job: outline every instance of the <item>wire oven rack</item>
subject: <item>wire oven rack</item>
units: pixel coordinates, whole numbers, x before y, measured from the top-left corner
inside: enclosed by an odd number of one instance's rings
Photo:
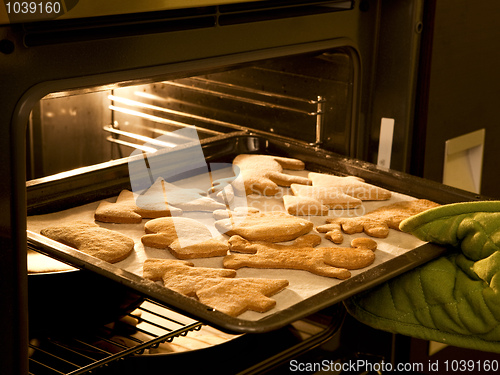
[[[159,83],[165,87],[169,86],[183,92],[191,92],[197,95],[217,98],[251,106],[251,113],[256,113],[260,107],[273,111],[282,111],[297,115],[303,116],[309,120],[305,123],[314,127],[315,138],[312,145],[321,145],[324,122],[324,116],[326,104],[326,98],[320,95],[313,98],[302,98],[264,90],[198,77],[193,77],[170,81],[166,81]],[[147,127],[147,130],[153,133],[163,133],[162,127],[167,126],[171,130],[195,126],[204,137],[218,135],[230,131],[248,131],[248,126],[213,118],[213,114],[209,116],[195,114],[168,108],[167,103],[172,100],[166,97],[154,95],[138,90],[127,94],[131,97],[114,94],[108,96],[110,103],[109,108],[115,113],[123,113],[132,118],[147,120],[158,125],[159,127]],[[132,131],[126,131],[120,126],[119,121],[104,126],[104,131],[111,134],[106,139],[110,142],[148,152],[156,150],[150,148],[166,147],[153,138],[138,133],[144,131],[145,127],[140,127]],[[163,104],[151,104],[152,99],[158,101]],[[142,146],[145,142],[149,146]],[[283,74],[276,71],[275,74]],[[210,129],[213,125],[216,129]]]
[[[129,356],[145,356],[159,354],[170,354],[208,348],[215,345],[228,342],[243,335],[223,332],[178,313],[154,301],[146,299],[137,309],[116,322],[77,334],[62,334],[30,340],[29,375],[57,375],[100,374],[114,369],[110,366],[114,361],[124,360]],[[253,363],[241,373],[250,374],[258,374],[262,370],[279,364],[327,341],[337,332],[343,321],[344,309],[336,308],[291,323],[288,329],[286,349],[279,349],[270,357]]]
[[[204,324],[189,318],[147,299],[133,312],[116,322],[92,330],[69,336],[59,334],[55,336],[31,339],[29,347],[30,354],[29,363],[29,373],[35,375],[69,374],[74,375],[89,373],[96,369],[108,366],[110,363],[132,355],[143,354],[157,347],[163,343],[170,343],[175,337],[186,336],[188,332],[199,331]]]

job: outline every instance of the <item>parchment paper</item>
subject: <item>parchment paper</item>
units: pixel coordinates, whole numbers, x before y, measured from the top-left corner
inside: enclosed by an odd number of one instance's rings
[[[294,270],[260,269],[242,268],[237,271],[237,277],[279,278],[289,280],[289,287],[272,297],[278,302],[275,308],[264,314],[250,311],[246,312],[237,318],[248,320],[258,320],[265,316],[287,308],[343,281],[332,278],[318,276],[306,271]],[[100,226],[120,232],[132,238],[135,242],[135,251],[127,259],[115,264],[119,267],[141,276],[144,261],[149,258],[165,258],[176,259],[168,250],[157,249],[143,246],[141,242],[141,237],[144,233],[144,223],[148,220],[143,220],[142,224],[114,224],[97,222]],[[364,269],[351,271],[354,276],[417,247],[425,243],[411,235],[391,229],[388,237],[384,239],[375,239],[378,245],[374,264]],[[94,212],[100,202],[95,202],[62,211],[36,216],[30,216],[27,220],[28,230],[39,233],[42,228],[56,224],[67,223],[78,220],[94,222]],[[362,206],[351,210],[330,210],[329,216],[342,217],[360,216],[379,207],[402,201],[415,199],[409,196],[393,193],[390,200],[382,201],[364,201]],[[274,198],[252,195],[247,197],[248,205],[263,210],[270,208],[284,210],[281,194]],[[195,266],[222,268],[222,257],[191,259]],[[352,238],[367,236],[363,233],[352,235],[344,234],[344,242],[340,245],[336,245],[323,237],[322,242],[319,246],[331,246],[349,247]],[[213,222],[212,213],[189,213],[189,217],[198,219],[209,224]],[[204,188],[202,184],[192,178],[190,180],[180,181],[179,186],[193,187],[194,186]],[[307,218],[312,221],[315,226],[325,224],[326,216],[311,216]],[[307,176],[308,171],[287,171],[288,173]],[[219,171],[217,178],[228,176],[229,171]],[[291,193],[288,188],[283,188],[283,194]],[[114,202],[116,197],[108,200]]]

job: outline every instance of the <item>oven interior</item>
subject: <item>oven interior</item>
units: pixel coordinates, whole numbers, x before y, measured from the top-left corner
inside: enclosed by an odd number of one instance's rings
[[[200,140],[233,132],[249,132],[274,135],[295,140],[344,155],[352,155],[356,130],[355,113],[358,94],[355,87],[355,61],[350,48],[338,48],[293,56],[289,56],[198,75],[128,87],[121,87],[95,92],[63,94],[53,93],[42,99],[33,110],[29,122],[28,172],[29,180],[129,156],[133,150],[151,151],[151,147],[161,148],[166,145],[156,144],[152,140],[170,132],[188,127],[195,127]]]

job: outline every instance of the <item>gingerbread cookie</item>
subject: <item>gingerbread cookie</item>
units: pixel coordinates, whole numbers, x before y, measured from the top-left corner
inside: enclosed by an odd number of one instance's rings
[[[310,234],[298,238],[291,244],[287,245],[261,241],[248,241],[239,236],[232,236],[229,240],[231,254],[224,258],[223,262],[224,268],[237,269],[242,267],[261,268],[292,269],[308,271],[317,275],[341,279],[348,279],[351,275],[348,269],[364,268],[374,262],[374,253],[370,249],[370,254],[366,253],[364,245],[361,250],[355,249],[316,247],[321,241],[320,235]],[[244,254],[234,254],[233,252],[246,253]]]
[[[311,172],[307,175],[311,181],[313,186],[318,187],[325,187],[336,188],[348,195],[361,200],[386,200],[391,198],[391,192],[387,190],[367,183],[362,179],[358,177],[352,176],[343,177],[320,173]]]
[[[232,210],[224,209],[226,210],[216,210],[213,212],[213,216],[216,221],[220,220],[232,218],[243,218],[251,214],[257,213],[261,211],[260,210],[256,208],[247,206],[239,206],[241,207],[236,207]]]
[[[192,263],[183,261],[159,259],[147,259],[144,264],[144,277],[154,281],[163,280],[164,286],[187,296],[196,297],[202,303],[231,316],[237,316],[248,310],[260,312],[265,312],[276,306],[276,301],[268,297],[277,293],[289,285],[287,280],[275,279],[244,278],[236,279],[234,270],[193,267]]]
[[[333,187],[311,186],[292,184],[291,189],[295,196],[307,198],[314,200],[319,204],[321,204],[333,209],[355,208],[362,204],[361,200],[344,193],[344,191],[338,188]]]
[[[359,238],[354,238],[351,242],[351,247],[355,248],[359,248],[368,249],[374,251],[375,251],[377,247],[377,243],[373,240],[369,238],[363,237],[357,237]]]
[[[136,195],[132,192],[124,189],[119,195],[115,203],[104,201],[101,202],[95,212],[94,216],[95,220],[102,222],[115,223],[130,223],[128,224],[140,223],[145,218],[153,218],[173,216],[182,214],[182,210],[178,208],[172,207],[167,205],[163,195],[149,194],[143,196],[141,207],[136,204]]]
[[[238,189],[234,186],[240,186],[240,190],[244,190],[242,180],[235,177],[230,177],[226,178],[223,178],[212,181],[212,187],[208,191],[208,195],[212,197],[219,202],[229,206],[234,201],[235,195],[235,190],[238,191]]]
[[[283,195],[283,201],[286,212],[291,215],[300,216],[319,216],[328,215],[329,207],[323,204],[316,199],[309,197],[305,196]]]
[[[316,227],[315,229],[320,233],[325,233],[325,238],[326,238],[336,244],[340,244],[342,243],[344,239],[341,223],[335,222],[328,222],[327,220],[328,224],[321,225]]]
[[[226,205],[213,199],[209,196],[203,190],[195,188],[183,188],[167,182],[162,178],[158,178],[152,186],[147,191],[155,196],[163,196],[168,204],[181,210],[187,212],[199,211],[202,212],[211,212],[218,209],[224,209]],[[140,205],[141,201],[139,197],[138,201],[138,205]]]
[[[296,170],[304,170],[304,163],[297,159],[266,155],[240,154],[233,161],[233,165],[239,169],[239,173],[243,179],[245,191],[238,193],[248,195],[254,193],[268,196],[272,196],[281,192],[280,186],[289,186],[293,183],[309,185],[312,182],[307,178],[283,173],[283,169]]]
[[[221,240],[215,239],[208,228],[202,223],[194,219],[178,217],[172,218],[159,218],[148,221],[145,225],[145,229],[146,235],[142,236],[141,240],[144,245],[156,248],[167,249],[178,259],[189,259],[222,256],[226,255],[228,250],[228,246],[226,242]]]
[[[374,251],[377,246],[376,242],[370,239],[360,238],[351,240],[351,248],[330,248],[325,254],[324,262],[332,266],[349,269],[358,269],[366,267],[372,264],[375,259],[375,255]]]
[[[210,278],[224,278],[222,277],[233,278],[236,276],[236,271],[224,269],[216,268],[195,267],[192,262],[182,260],[164,259],[148,259],[144,262],[143,269],[143,277],[153,281],[163,281],[164,286],[177,292],[187,296],[195,296],[197,290],[201,288],[204,284],[205,279]]]
[[[404,201],[381,207],[362,216],[351,218],[331,218],[326,220],[327,224],[316,227],[316,231],[326,233],[325,237],[336,243],[342,243],[343,237],[341,230],[345,233],[349,234],[365,232],[369,236],[380,238],[384,238],[388,236],[390,229],[399,230],[399,224],[405,219],[432,208],[440,205],[428,200],[421,199],[419,200]]]
[[[286,288],[289,284],[288,280],[280,279],[240,278],[236,279],[208,279],[203,288],[197,290],[196,294],[200,302],[212,307],[217,310],[232,316],[237,316],[248,310],[250,310],[262,313],[268,311],[276,306],[276,301],[268,297],[274,295]]]
[[[249,240],[280,242],[292,240],[311,231],[313,227],[313,223],[308,220],[296,217],[283,212],[275,211],[269,212],[249,212],[248,215],[241,217],[232,217],[216,221],[214,226],[221,232],[230,236],[235,235],[239,235]]]
[[[115,263],[128,257],[132,252],[134,248],[134,241],[130,238],[118,232],[103,228],[94,223],[79,221],[66,224],[55,225],[43,229],[39,232],[45,236],[54,240],[75,248],[87,254],[111,263]]]

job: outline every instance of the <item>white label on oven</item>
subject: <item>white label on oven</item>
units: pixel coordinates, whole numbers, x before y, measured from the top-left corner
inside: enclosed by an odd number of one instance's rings
[[[394,128],[395,119],[387,118],[382,118],[381,122],[381,126],[379,144],[378,157],[377,166],[385,168],[390,168],[392,148]]]

